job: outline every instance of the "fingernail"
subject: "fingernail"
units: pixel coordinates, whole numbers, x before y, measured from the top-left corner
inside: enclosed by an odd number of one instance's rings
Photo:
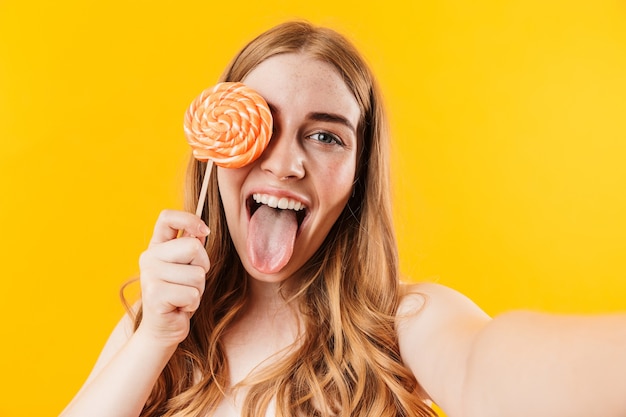
[[[210,234],[210,230],[207,225],[202,224],[199,226],[199,230],[202,235],[206,235]]]

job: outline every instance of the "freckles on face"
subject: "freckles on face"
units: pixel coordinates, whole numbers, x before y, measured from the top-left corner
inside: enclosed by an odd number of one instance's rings
[[[260,64],[242,81],[262,95],[271,107],[275,129],[269,145],[258,160],[246,167],[235,169],[218,168],[218,184],[231,237],[244,266],[251,276],[263,280],[280,281],[292,276],[317,251],[346,205],[351,193],[355,175],[358,143],[357,128],[360,116],[360,109],[354,97],[335,68],[306,54],[289,53],[271,57]]]

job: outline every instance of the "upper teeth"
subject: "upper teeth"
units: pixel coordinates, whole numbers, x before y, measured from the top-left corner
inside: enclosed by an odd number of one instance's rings
[[[254,201],[258,203],[268,205],[269,207],[283,209],[289,209],[297,211],[304,209],[304,205],[300,202],[295,200],[283,197],[279,198],[275,196],[264,194],[256,193],[252,195]]]

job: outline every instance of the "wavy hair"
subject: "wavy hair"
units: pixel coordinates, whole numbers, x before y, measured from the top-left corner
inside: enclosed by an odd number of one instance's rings
[[[395,326],[395,316],[401,295],[397,250],[392,221],[389,168],[389,136],[380,91],[368,66],[352,44],[334,30],[313,26],[307,22],[297,21],[278,25],[252,40],[229,64],[219,81],[241,81],[260,63],[272,56],[285,53],[304,53],[331,64],[342,77],[360,107],[358,162],[353,195],[321,246],[300,271],[303,278],[295,292],[286,295],[300,307],[302,335],[294,348],[274,365],[242,381],[248,389],[243,408],[243,417],[264,416],[271,402],[275,400],[277,416],[361,416],[384,417],[436,415],[426,403],[419,384],[401,360]],[[173,417],[210,415],[223,399],[229,387],[229,368],[223,341],[225,331],[243,309],[248,295],[247,276],[229,235],[215,175],[212,176],[204,213],[213,213],[207,221],[212,232],[206,247],[212,263],[201,305],[192,318],[190,335],[181,343],[158,379],[141,415],[147,417],[160,416]],[[206,164],[191,158],[188,170],[186,208],[194,211]],[[134,323],[137,327],[142,319],[140,310]]]

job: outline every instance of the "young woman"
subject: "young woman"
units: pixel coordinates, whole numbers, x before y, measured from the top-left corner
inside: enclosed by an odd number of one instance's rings
[[[118,324],[85,384],[62,416],[434,416],[429,404],[434,400],[450,417],[497,416],[626,416],[626,387],[621,380],[626,371],[626,316],[558,317],[518,312],[491,319],[468,299],[450,289],[435,285],[401,286],[390,206],[386,120],[378,88],[368,67],[353,46],[335,31],[292,21],[269,30],[250,42],[228,66],[221,81],[240,81],[259,92],[271,107],[275,126],[270,145],[256,162],[239,169],[214,168],[207,205],[209,220],[186,212],[164,211],[157,221],[150,245],[140,258],[142,297],[140,305]],[[205,164],[190,161],[187,208],[194,209]]]

